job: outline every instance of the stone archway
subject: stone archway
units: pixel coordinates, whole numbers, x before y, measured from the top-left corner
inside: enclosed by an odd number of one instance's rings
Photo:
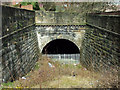
[[[69,40],[65,39],[56,39],[54,40],[53,40],[46,44],[43,48],[42,53],[44,55],[48,55],[46,56],[52,59],[52,60],[56,60],[61,62],[64,63],[76,63],[76,64],[80,63],[80,50],[77,46],[76,44]]]
[[[53,40],[48,43],[43,47],[42,52],[44,54],[73,54],[80,53],[80,51],[76,44],[69,40],[65,39],[57,39]]]

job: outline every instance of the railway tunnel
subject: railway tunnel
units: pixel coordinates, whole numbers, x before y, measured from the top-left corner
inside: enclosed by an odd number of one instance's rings
[[[17,75],[17,77],[22,76],[29,72],[34,66],[36,61],[38,60],[38,44],[35,29],[35,12],[22,9],[23,10],[16,8],[6,6],[2,6],[2,24],[3,22],[2,29],[2,36],[0,40],[3,41],[1,45],[2,49],[1,47],[0,53],[1,51],[2,53],[0,57],[2,58],[0,64],[0,83],[2,82],[6,82],[11,80],[13,76]],[[83,62],[84,66],[88,67],[88,68],[93,65],[93,68],[100,71],[106,71],[110,69],[110,73],[115,68],[118,72],[119,66],[119,61],[120,53],[119,48],[120,44],[120,40],[119,35],[120,37],[119,26],[120,28],[119,21],[120,21],[119,12],[115,15],[108,15],[110,16],[105,15],[91,14],[87,16],[87,27],[88,27],[85,33],[84,39],[84,43],[82,45],[82,49],[81,62]],[[50,42],[43,48],[42,53],[54,59],[63,60],[69,62],[76,61],[80,61],[80,52],[77,46],[72,42],[68,40],[64,39],[57,39]],[[15,46],[18,45],[18,46],[16,50]],[[16,74],[13,73],[11,72],[15,72],[16,70]],[[15,13],[10,13],[11,11]],[[24,69],[24,70],[21,69],[25,68]],[[19,18],[16,17],[21,17]],[[12,73],[13,75],[10,74]]]
[[[47,55],[48,57],[58,61],[58,60],[63,63],[79,63],[80,61],[80,51],[78,47],[77,48],[76,44],[69,40],[65,39],[56,39],[51,41],[47,44],[46,44],[42,51],[42,52],[43,55]]]

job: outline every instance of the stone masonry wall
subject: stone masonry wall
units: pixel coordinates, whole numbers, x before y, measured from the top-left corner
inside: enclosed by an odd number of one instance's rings
[[[26,74],[33,68],[34,68],[35,63],[38,59],[38,46],[36,34],[35,27],[35,20],[34,15],[35,17],[35,12],[33,11],[22,9],[15,8],[4,6],[2,6],[2,37],[0,37],[1,40],[2,38],[2,43],[0,45],[2,45],[2,48],[0,48],[0,52],[2,52],[1,56],[2,58],[2,82],[8,82],[6,81],[16,80],[17,78],[22,76]]]
[[[83,25],[36,25],[36,29],[38,41],[39,49],[40,53],[41,53],[44,47],[50,42],[56,39],[66,39],[73,42],[79,49],[81,48],[81,44],[84,36],[85,30],[85,26]]]
[[[108,71],[108,70],[112,72],[115,71],[117,72],[119,69],[120,51],[120,31],[119,33],[120,25],[120,15],[115,15],[97,14],[88,14],[87,17],[87,28],[86,30],[84,39],[82,44],[81,55],[82,64],[86,67],[90,69],[94,69],[96,71]]]
[[[36,11],[36,17],[35,21],[36,19],[36,24],[40,25],[38,24],[43,25],[81,25],[85,24],[85,19],[82,17],[86,15],[83,15],[83,13],[75,12],[62,12],[48,11]]]

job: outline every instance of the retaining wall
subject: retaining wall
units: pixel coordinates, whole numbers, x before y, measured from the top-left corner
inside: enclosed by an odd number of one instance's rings
[[[109,70],[110,72],[115,71],[117,72],[119,69],[120,51],[120,20],[120,16],[119,14],[115,15],[110,15],[105,13],[103,14],[88,14],[87,17],[87,28],[86,30],[84,39],[82,44],[81,53],[81,59],[82,63],[85,67],[93,69],[97,71],[107,71]],[[116,12],[119,13],[120,13],[120,12]]]
[[[18,79],[18,77],[21,77],[26,74],[33,68],[34,68],[35,63],[38,59],[38,46],[36,34],[35,27],[35,12],[33,11],[22,9],[10,7],[4,6],[2,6],[2,37],[0,37],[0,38],[2,41],[2,43],[0,44],[2,47],[1,49],[0,47],[0,52],[2,52],[1,56],[2,58],[2,82],[5,82],[13,80]]]

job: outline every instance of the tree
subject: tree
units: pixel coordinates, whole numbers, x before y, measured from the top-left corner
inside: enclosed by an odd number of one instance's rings
[[[25,6],[26,5],[31,5],[29,4],[33,5],[33,9],[36,10],[40,10],[38,3],[39,2],[21,2],[21,5]]]
[[[32,2],[33,8],[35,10],[40,10],[38,3],[39,2]]]
[[[43,8],[47,11],[56,11],[56,6],[54,2],[42,2],[43,6]]]
[[[66,10],[66,11],[73,12],[73,11],[78,12],[90,13],[94,12],[92,13],[97,12],[103,12],[107,9],[111,9],[115,10],[116,9],[115,5],[111,4],[110,6],[110,2],[70,2],[72,3],[69,2],[64,4],[68,4],[68,6]]]
[[[55,11],[59,9],[59,11],[63,10],[61,11],[75,12],[82,12],[86,13],[99,12],[103,12],[107,9],[111,9],[115,10],[116,8],[114,4],[110,2],[42,2],[43,6],[43,8],[47,11]]]

